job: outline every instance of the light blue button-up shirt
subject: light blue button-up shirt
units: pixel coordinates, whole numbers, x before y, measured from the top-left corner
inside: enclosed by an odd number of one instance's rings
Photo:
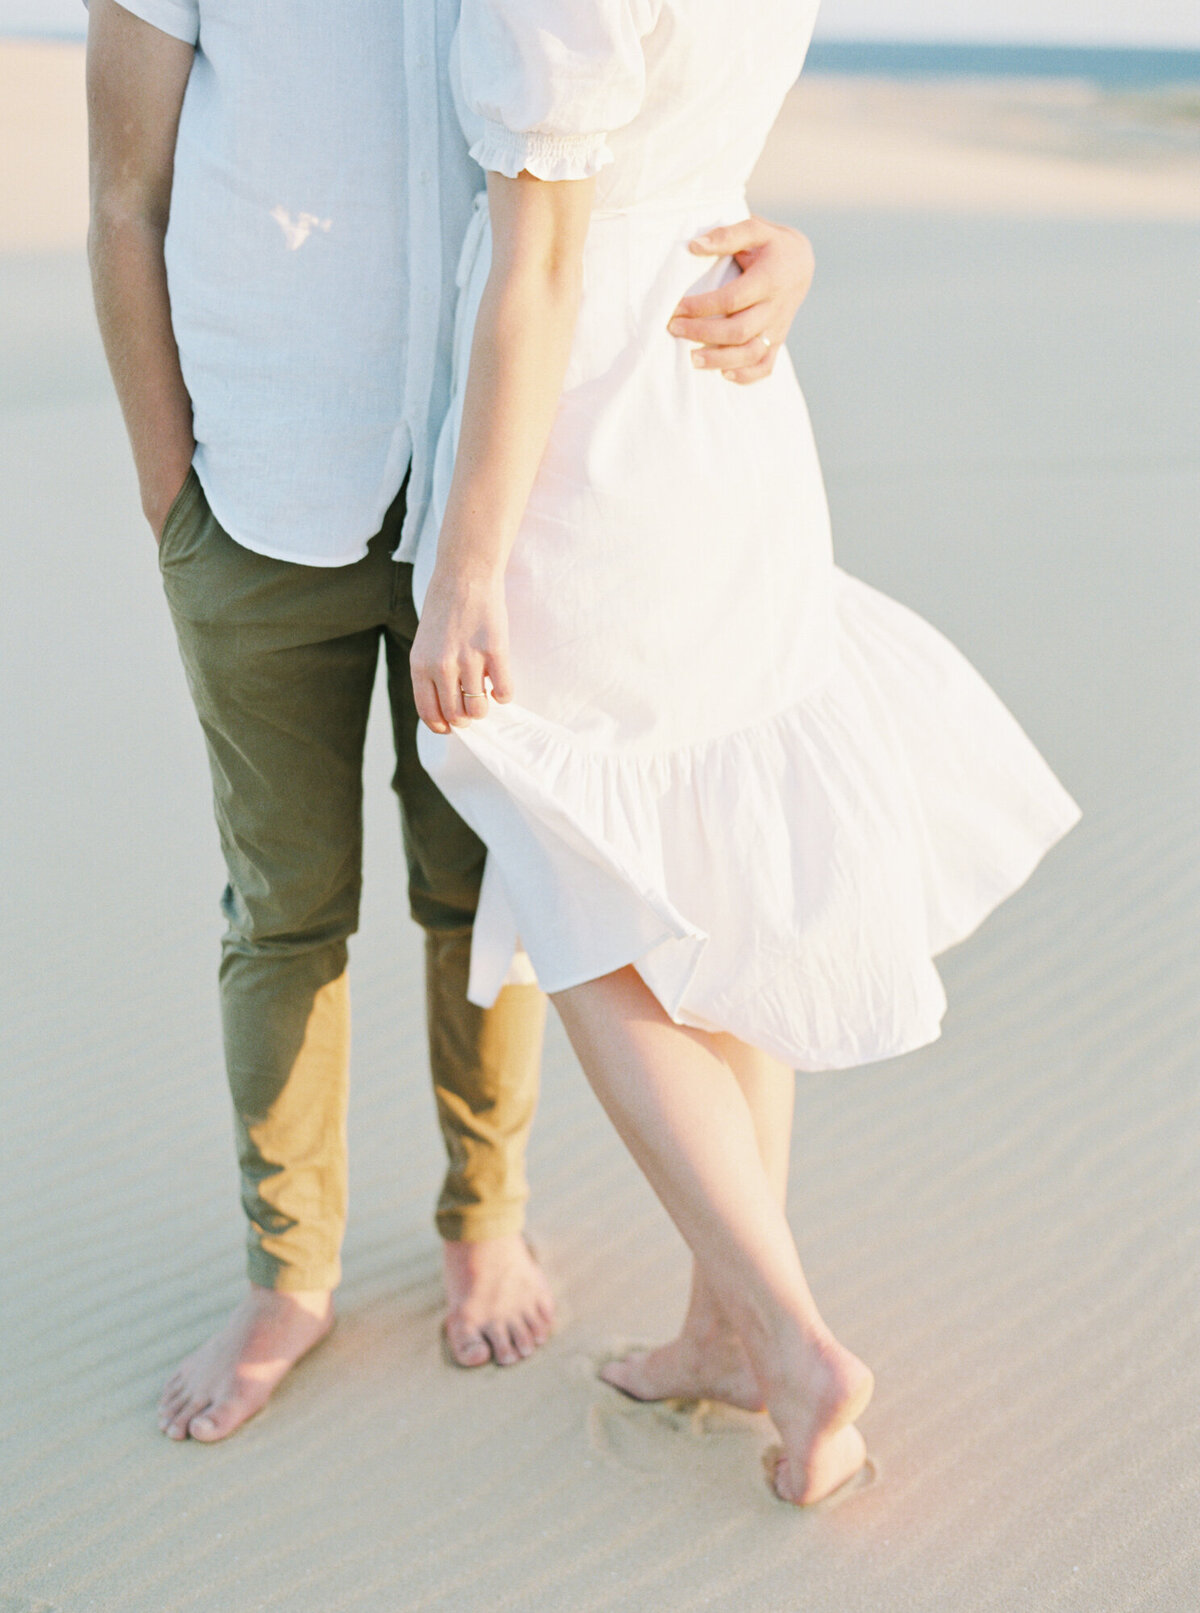
[[[120,0],[125,9],[197,49],[179,123],[166,258],[173,323],[195,418],[197,472],[217,520],[235,540],[262,554],[322,567],[360,559],[408,472],[407,512],[398,557],[408,559],[428,496],[434,434],[448,403],[455,265],[481,172],[471,161],[453,107],[447,71],[459,0],[137,0]]]

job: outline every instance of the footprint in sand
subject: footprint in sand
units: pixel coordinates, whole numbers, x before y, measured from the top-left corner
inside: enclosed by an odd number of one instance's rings
[[[800,1510],[807,1515],[821,1514],[835,1508],[867,1488],[871,1487],[879,1481],[880,1471],[878,1461],[868,1453],[863,1466],[845,1482],[822,1499],[806,1505]],[[782,1453],[782,1446],[773,1443],[762,1452],[762,1469],[768,1488],[774,1497],[776,1465]]]
[[[690,1468],[716,1459],[723,1462],[735,1454],[727,1443],[732,1437],[743,1442],[747,1458],[763,1447],[773,1431],[767,1418],[706,1400],[678,1399],[639,1403],[597,1379],[601,1366],[639,1346],[625,1344],[594,1355],[577,1355],[571,1361],[571,1375],[589,1381],[595,1390],[586,1415],[588,1443],[598,1457],[629,1472],[650,1477],[679,1471],[681,1462]]]

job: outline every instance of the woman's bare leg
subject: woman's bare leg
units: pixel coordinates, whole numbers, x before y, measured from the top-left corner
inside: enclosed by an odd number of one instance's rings
[[[784,1451],[775,1480],[781,1497],[801,1504],[816,1501],[850,1477],[864,1462],[864,1442],[852,1423],[866,1405],[874,1383],[867,1367],[837,1342],[821,1318],[807,1284],[777,1192],[762,1162],[750,1107],[715,1038],[673,1025],[632,967],[556,995],[555,1003],[591,1084],[654,1189],[692,1249],[721,1308],[741,1337],[764,1401],[781,1435]]]
[[[694,1260],[688,1308],[678,1338],[649,1351],[636,1351],[603,1367],[600,1377],[634,1398],[648,1401],[669,1398],[713,1399],[751,1411],[762,1410],[762,1398],[745,1346],[698,1264]],[[749,1108],[760,1157],[777,1203],[785,1205],[795,1091],[794,1071],[777,1059],[730,1036],[720,1035],[708,1039],[733,1072]]]

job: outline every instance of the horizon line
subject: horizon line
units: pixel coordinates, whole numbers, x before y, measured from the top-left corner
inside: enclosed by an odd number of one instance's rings
[[[827,35],[817,32],[809,48],[908,50],[1007,51],[1114,54],[1160,57],[1192,56],[1200,60],[1200,41],[1188,44],[1142,44],[1131,42],[1016,38],[1012,37],[912,36],[863,34]],[[76,25],[32,24],[0,21],[0,38],[22,38],[82,42],[86,36],[86,16]],[[4,7],[0,1],[0,17]]]

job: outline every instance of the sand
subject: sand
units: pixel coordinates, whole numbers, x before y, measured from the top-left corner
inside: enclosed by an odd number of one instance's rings
[[[1200,88],[1118,93],[1051,81],[898,81],[811,74],[791,93],[757,177],[756,204],[781,213],[800,207],[946,211],[1021,216],[1188,219],[1200,217]],[[87,209],[82,47],[68,42],[0,41],[0,250],[49,250],[73,247],[85,239]]]
[[[0,40],[0,250],[13,251],[70,249],[83,244],[87,223],[86,114],[84,90],[84,52],[78,44]]]
[[[759,170],[756,201],[761,208],[782,211],[794,206],[947,211],[1012,216],[1196,219],[1200,216],[1200,87],[1133,93],[1107,92],[1075,82],[1004,80],[897,81],[807,74],[790,96]]]
[[[80,171],[77,52],[0,46],[0,116],[25,93],[23,185],[63,208],[15,231],[22,197],[8,188],[0,272],[0,531],[4,538],[2,751],[5,761],[3,1083],[0,1613],[342,1613],[1136,1613],[1188,1613],[1200,1603],[1197,1014],[1198,449],[1190,409],[1200,347],[1188,226],[1108,201],[1091,216],[1035,216],[987,199],[934,210],[924,189],[881,209],[776,196],[816,242],[819,280],[792,341],[822,446],[841,562],[921,610],[953,637],[1005,696],[1085,807],[1085,821],[1020,895],[944,963],[952,1007],[939,1045],[889,1065],[800,1081],[791,1210],[814,1286],[837,1331],[876,1367],[880,1387],[863,1424],[881,1479],[841,1508],[800,1516],[771,1501],[758,1466],[764,1423],[711,1408],[636,1408],[595,1383],[594,1363],[625,1340],[664,1337],[681,1313],[685,1267],[677,1237],[604,1123],[558,1033],[551,1035],[532,1157],[531,1231],[562,1296],[562,1329],[537,1360],[510,1371],[454,1372],[437,1350],[438,1256],[430,1219],[439,1155],[421,1043],[419,938],[406,919],[383,722],[370,733],[365,918],[353,955],[352,1211],[339,1329],[256,1421],[221,1448],[168,1445],[152,1421],[160,1380],[237,1296],[240,1234],[212,984],[221,882],[204,764],[92,319],[65,177]],[[859,87],[847,85],[846,145],[864,115]]]

